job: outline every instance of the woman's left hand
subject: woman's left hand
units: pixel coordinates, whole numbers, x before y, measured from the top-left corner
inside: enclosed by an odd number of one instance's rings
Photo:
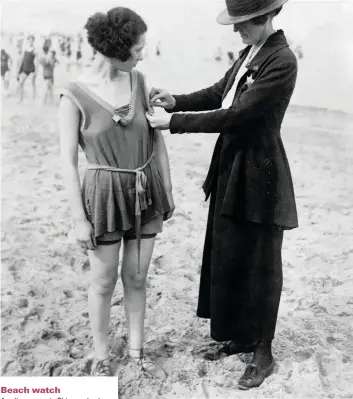
[[[150,115],[149,113],[146,113],[146,117],[148,120],[151,126],[152,127],[160,130],[164,130],[169,129],[170,123],[170,121],[172,116],[173,115],[168,113],[163,110],[163,113],[162,111],[158,111],[158,115],[154,114]]]

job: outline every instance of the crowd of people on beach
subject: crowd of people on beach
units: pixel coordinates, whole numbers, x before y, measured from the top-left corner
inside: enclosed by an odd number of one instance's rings
[[[33,102],[37,98],[37,92],[38,76],[40,73],[44,83],[43,98],[43,104],[54,104],[54,98],[53,90],[56,66],[64,64],[67,72],[71,71],[72,65],[81,70],[83,65],[84,41],[83,35],[79,34],[75,37],[55,33],[45,36],[37,36],[30,34],[19,33],[8,35],[1,50],[1,67],[2,89],[6,97],[15,96],[22,102],[26,94],[24,89],[28,80],[31,84]],[[94,59],[94,52],[89,48],[86,52],[86,61],[88,63]]]
[[[54,32],[46,36],[36,36],[32,34],[26,35],[22,32],[18,34],[10,34],[6,36],[7,45],[3,45],[1,51],[1,68],[2,90],[6,97],[16,96],[21,103],[26,95],[25,88],[27,80],[31,83],[32,98],[34,102],[37,96],[38,72],[42,70],[42,78],[44,82],[44,87],[42,96],[43,104],[54,104],[54,94],[53,94],[55,71],[58,65],[62,64],[69,75],[72,71],[72,67],[76,67],[76,71],[90,65],[96,55],[96,51],[89,46],[85,38],[85,34],[79,33],[76,35],[65,35],[60,33]],[[229,50],[224,53],[222,46],[218,45],[213,59],[220,63],[225,57],[231,66],[235,61],[235,52]],[[159,40],[156,45],[154,53],[156,58],[162,57],[161,41]],[[300,60],[303,56],[303,51],[302,46],[298,45],[292,49]],[[147,58],[147,47],[145,50],[145,58]]]

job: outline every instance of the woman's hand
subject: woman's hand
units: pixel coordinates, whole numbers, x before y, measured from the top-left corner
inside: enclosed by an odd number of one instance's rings
[[[172,208],[172,210],[166,213],[165,216],[165,221],[171,218],[174,212],[175,208],[174,200],[173,197],[171,189],[170,191],[167,191],[167,195],[168,201]]]
[[[176,101],[174,97],[167,91],[165,89],[157,88],[152,88],[149,95],[150,99],[150,103],[152,105],[150,106],[161,107],[165,109],[171,109],[175,107]]]
[[[162,112],[158,112],[159,115],[155,114],[150,115],[147,111],[146,113],[146,117],[148,120],[151,126],[152,127],[156,129],[163,130],[169,129],[171,117],[172,117],[172,114],[168,114],[167,112],[163,111]]]
[[[93,227],[90,222],[86,219],[81,219],[83,220],[77,221],[75,222],[74,233],[76,239],[78,243],[81,247],[82,248],[86,250],[94,250],[97,246]]]

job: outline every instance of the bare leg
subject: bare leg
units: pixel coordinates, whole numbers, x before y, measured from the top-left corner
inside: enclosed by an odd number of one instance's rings
[[[96,359],[101,360],[105,359],[109,357],[108,337],[108,331],[112,296],[118,277],[118,269],[120,242],[119,243],[110,245],[100,245],[93,252],[88,250],[91,268],[91,284],[89,290],[88,300],[90,321],[93,335],[93,339]]]
[[[28,75],[24,73],[21,73],[19,77],[18,89],[19,97],[19,101],[21,102],[23,101],[24,93],[24,86],[25,82],[27,79]]]
[[[45,92],[43,100],[43,104],[47,104],[47,102],[49,91],[49,82],[46,78],[45,83]]]
[[[144,324],[146,305],[146,279],[149,267],[154,246],[155,238],[146,238],[141,240],[141,253],[140,274],[137,273],[137,241],[133,240],[125,241],[124,253],[121,272],[124,289],[124,305],[126,317],[128,322],[129,342],[129,356],[139,368],[139,370],[145,372],[154,377],[164,379],[166,375],[164,369],[153,362],[146,359],[143,354],[144,330]]]
[[[6,95],[7,97],[10,96],[10,76],[9,72],[6,72],[5,76],[6,84]]]
[[[137,240],[133,240],[125,241],[121,274],[124,290],[124,305],[126,317],[128,323],[129,341],[129,348],[139,350],[143,348],[143,343],[144,323],[146,304],[146,279],[151,260],[153,250],[154,246],[155,238],[141,239],[141,252],[140,257],[141,261],[140,268],[140,274],[137,274]]]
[[[2,83],[4,90],[5,95],[8,97],[9,95],[9,74],[7,71],[2,78]]]
[[[53,105],[54,103],[53,87],[53,79],[50,79],[49,82],[49,90],[50,104]]]
[[[33,97],[33,101],[35,101],[36,95],[36,75],[34,72],[32,75],[32,89]]]
[[[2,76],[1,80],[2,78],[2,85],[4,89],[5,94],[7,90],[6,87],[6,81],[5,76]]]

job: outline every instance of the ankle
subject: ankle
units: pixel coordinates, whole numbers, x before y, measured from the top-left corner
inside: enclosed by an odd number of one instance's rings
[[[272,352],[272,340],[259,340],[257,343],[257,348],[262,351],[265,352]]]
[[[105,345],[96,345],[96,349],[97,348],[94,353],[95,356],[93,357],[99,361],[104,360],[110,357],[110,353],[109,348]]]
[[[267,365],[273,361],[272,348],[272,341],[259,341],[259,342],[255,350],[253,360],[252,362],[256,364],[263,365]]]
[[[129,356],[134,359],[141,359],[143,356],[143,349],[141,348],[137,349],[129,348]]]

